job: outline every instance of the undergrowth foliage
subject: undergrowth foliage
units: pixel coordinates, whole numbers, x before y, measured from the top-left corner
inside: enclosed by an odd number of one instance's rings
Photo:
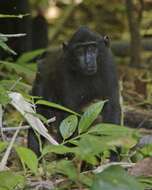
[[[99,124],[94,124],[94,122],[98,116],[104,106],[105,101],[100,101],[93,104],[87,108],[83,115],[75,114],[70,115],[62,121],[59,127],[60,128],[60,132],[63,138],[63,142],[58,145],[47,145],[42,148],[42,154],[41,158],[37,158],[34,152],[27,148],[23,147],[19,145],[14,145],[14,149],[19,157],[22,164],[25,176],[30,172],[36,176],[41,175],[53,180],[54,176],[57,176],[62,179],[66,188],[70,187],[71,189],[80,184],[83,187],[95,190],[100,189],[111,189],[109,190],[122,189],[130,190],[137,189],[143,189],[141,185],[137,180],[131,177],[119,166],[110,166],[106,169],[100,172],[96,172],[96,168],[100,165],[104,164],[109,157],[109,149],[116,151],[115,146],[122,146],[129,160],[129,155],[127,155],[130,147],[135,143],[134,137],[138,136],[137,132],[131,129],[121,126],[110,124],[101,123]],[[63,107],[50,102],[43,102],[39,102],[46,105],[61,108],[63,110],[67,110]],[[21,177],[14,176],[13,180],[18,182],[21,186],[25,183],[25,180],[19,178]],[[83,172],[82,173],[83,163],[87,164],[91,170]],[[62,155],[60,159],[53,158],[54,153],[58,155]],[[2,147],[1,150],[4,151],[7,145],[5,144],[1,144]],[[6,177],[7,176],[11,175],[10,172],[5,172]],[[60,187],[60,183],[54,186]],[[69,110],[67,109],[70,113],[76,113]],[[72,136],[77,131],[76,135]],[[69,181],[65,180],[65,176],[67,180]],[[12,186],[15,184],[13,182]],[[20,180],[20,184],[18,181]]]

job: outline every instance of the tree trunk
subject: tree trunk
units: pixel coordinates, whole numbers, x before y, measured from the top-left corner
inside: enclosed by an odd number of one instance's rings
[[[141,55],[142,49],[141,42],[140,29],[140,25],[139,16],[141,16],[141,11],[140,13],[136,11],[136,8],[134,4],[134,0],[126,0],[126,7],[128,20],[130,35],[130,62],[131,66],[139,66],[140,68],[141,62]]]
[[[26,33],[27,35],[23,37],[17,38],[9,38],[8,43],[8,44],[13,50],[17,52],[18,56],[23,52],[31,50],[31,27],[32,25],[31,18],[30,16],[26,16],[22,19],[18,18],[1,18],[0,21],[0,32],[6,34],[11,34]],[[3,14],[14,15],[25,14],[30,13],[30,8],[28,0],[0,0],[0,13]],[[5,54],[0,58],[2,59],[8,56],[6,53],[7,52],[2,53]]]

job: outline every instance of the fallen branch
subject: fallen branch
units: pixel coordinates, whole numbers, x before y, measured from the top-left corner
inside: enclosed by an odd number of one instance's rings
[[[152,129],[152,113],[149,111],[141,109],[134,108],[132,107],[128,107],[130,108],[125,108],[125,119],[124,124],[127,126],[140,129],[141,128]]]
[[[98,167],[94,170],[93,169],[93,173],[95,173],[96,174],[101,172],[108,168],[108,167],[116,165],[122,166],[124,168],[129,168],[134,166],[135,164],[135,163],[121,162],[110,162],[112,163],[105,164]]]
[[[0,163],[0,171],[2,171],[6,169],[6,167],[7,161],[9,156],[14,143],[18,133],[21,127],[21,123],[20,125],[13,136],[11,141],[3,157],[1,162]]]

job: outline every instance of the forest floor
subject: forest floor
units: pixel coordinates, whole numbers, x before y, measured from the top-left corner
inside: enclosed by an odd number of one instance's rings
[[[120,91],[122,98],[122,108],[125,114],[124,121],[126,124],[132,127],[139,128],[143,128],[152,129],[152,78],[152,74],[149,69],[145,68],[134,68],[127,65],[119,65],[118,68],[119,77],[120,81]]]

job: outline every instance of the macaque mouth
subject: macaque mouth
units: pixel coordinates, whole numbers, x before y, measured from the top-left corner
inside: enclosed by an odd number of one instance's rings
[[[87,70],[87,74],[90,75],[95,74],[97,72],[97,68],[95,67],[88,67]]]

